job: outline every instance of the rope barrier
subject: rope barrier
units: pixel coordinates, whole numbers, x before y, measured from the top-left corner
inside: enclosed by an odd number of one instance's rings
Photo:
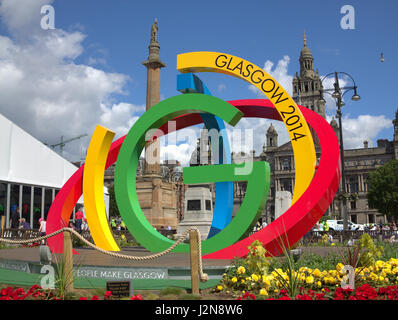
[[[115,252],[107,251],[103,249],[98,247],[86,239],[76,231],[71,228],[64,227],[50,234],[43,236],[35,238],[24,240],[12,240],[4,238],[0,238],[0,242],[3,242],[11,244],[23,244],[35,242],[39,242],[65,231],[70,233],[74,235],[86,244],[92,248],[100,252],[114,257],[123,259],[140,261],[156,259],[162,256],[167,254],[171,251],[186,238],[190,231],[196,231],[198,235],[198,249],[199,253],[198,257],[199,271],[200,282],[205,282],[209,279],[207,274],[203,272],[202,256],[201,251],[201,238],[199,229],[195,227],[191,227],[186,230],[169,248],[161,252],[152,255],[144,256],[134,256],[122,254]]]

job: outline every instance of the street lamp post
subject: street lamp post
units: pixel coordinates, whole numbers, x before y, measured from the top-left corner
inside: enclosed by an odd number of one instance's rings
[[[321,95],[321,100],[325,101],[323,97],[323,93],[328,93],[333,97],[336,102],[337,112],[336,110],[336,115],[338,119],[339,130],[341,169],[340,195],[340,211],[342,215],[343,219],[343,227],[344,231],[348,230],[348,215],[346,199],[346,195],[347,193],[345,180],[344,149],[343,141],[342,122],[342,114],[341,109],[345,104],[343,100],[343,96],[348,92],[352,90],[355,91],[351,99],[354,101],[360,100],[360,97],[357,93],[357,87],[355,81],[352,76],[347,73],[343,72],[335,72],[327,74],[321,81],[323,82],[329,76],[333,74],[335,79],[334,85],[334,89],[323,89],[322,87],[320,91]],[[349,77],[352,81],[354,85],[350,86],[340,87],[338,76],[338,74],[343,74]]]

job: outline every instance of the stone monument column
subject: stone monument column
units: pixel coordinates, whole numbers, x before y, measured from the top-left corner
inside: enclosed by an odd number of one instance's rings
[[[158,27],[156,18],[151,30],[151,38],[149,46],[149,55],[147,60],[142,63],[147,69],[147,87],[146,110],[150,109],[154,105],[160,102],[160,68],[167,66],[160,59],[159,53],[160,47],[157,39]],[[145,163],[144,176],[157,176],[161,177],[160,166],[160,142],[158,138],[155,141],[146,143],[145,154]]]

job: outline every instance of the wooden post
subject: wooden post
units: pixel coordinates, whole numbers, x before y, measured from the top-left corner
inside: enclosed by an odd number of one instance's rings
[[[1,216],[1,237],[5,236],[4,235],[5,220],[5,216]]]
[[[66,285],[65,290],[66,292],[70,292],[74,290],[74,284],[73,263],[72,238],[70,233],[66,231],[63,232],[64,238],[63,263],[64,263],[64,278]]]
[[[197,295],[199,295],[199,263],[198,265],[199,254],[198,241],[199,241],[198,237],[198,233],[195,231],[191,231],[189,232],[190,240],[190,256],[191,276],[191,280],[192,294]]]

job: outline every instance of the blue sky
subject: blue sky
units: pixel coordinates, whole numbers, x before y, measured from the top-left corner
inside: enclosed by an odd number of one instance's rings
[[[282,83],[288,83],[299,67],[298,57],[303,46],[303,30],[307,31],[307,44],[315,58],[314,65],[321,75],[336,71],[345,71],[356,79],[360,102],[347,101],[344,108],[347,145],[355,148],[366,138],[374,142],[379,138],[392,139],[393,131],[391,122],[398,107],[395,98],[398,63],[396,56],[398,44],[397,23],[398,2],[393,0],[367,1],[317,1],[313,0],[293,1],[138,1],[116,0],[109,1],[81,0],[2,0],[0,35],[17,54],[8,56],[0,53],[0,73],[15,69],[22,70],[20,76],[7,83],[0,82],[0,90],[10,95],[9,100],[0,101],[0,112],[38,138],[53,143],[62,135],[76,136],[86,131],[90,134],[94,122],[111,125],[120,134],[124,134],[128,128],[143,111],[146,87],[146,68],[140,63],[147,58],[150,30],[155,17],[159,22],[160,56],[168,66],[162,70],[161,83],[162,99],[176,95],[176,54],[192,51],[215,51],[226,52],[243,58],[263,67],[267,63],[272,74]],[[201,74],[212,93],[225,100],[260,97],[249,85],[241,80],[218,74]],[[55,30],[40,30],[40,6],[51,3],[55,10]],[[348,4],[355,8],[355,30],[344,30],[340,27],[341,7]],[[9,88],[14,83],[13,93],[36,103],[29,105],[31,117],[17,112]],[[42,66],[42,77],[47,78],[48,90],[29,87],[39,72],[34,69],[38,65]],[[88,145],[87,138],[70,147],[68,156],[75,159]],[[92,115],[93,121],[79,119],[76,110],[95,108],[96,103],[100,114],[82,113],[81,118]],[[95,81],[87,77],[88,70],[95,72],[95,79],[105,84],[96,91]],[[37,113],[39,102],[47,106],[40,113],[52,112],[54,122],[49,114],[45,119]],[[33,62],[27,67],[23,52],[29,52]],[[82,85],[76,87],[67,75],[69,71],[76,81],[82,80]],[[41,89],[59,94],[35,96]],[[380,54],[383,50],[386,62],[380,63]],[[331,116],[334,112],[330,105],[326,113]],[[130,121],[119,120],[130,113]],[[50,53],[42,52],[49,42]],[[53,48],[62,42],[62,49]],[[62,101],[66,101],[67,108],[63,109]],[[264,123],[255,123],[260,127],[264,127]],[[24,83],[28,88],[21,92]]]

